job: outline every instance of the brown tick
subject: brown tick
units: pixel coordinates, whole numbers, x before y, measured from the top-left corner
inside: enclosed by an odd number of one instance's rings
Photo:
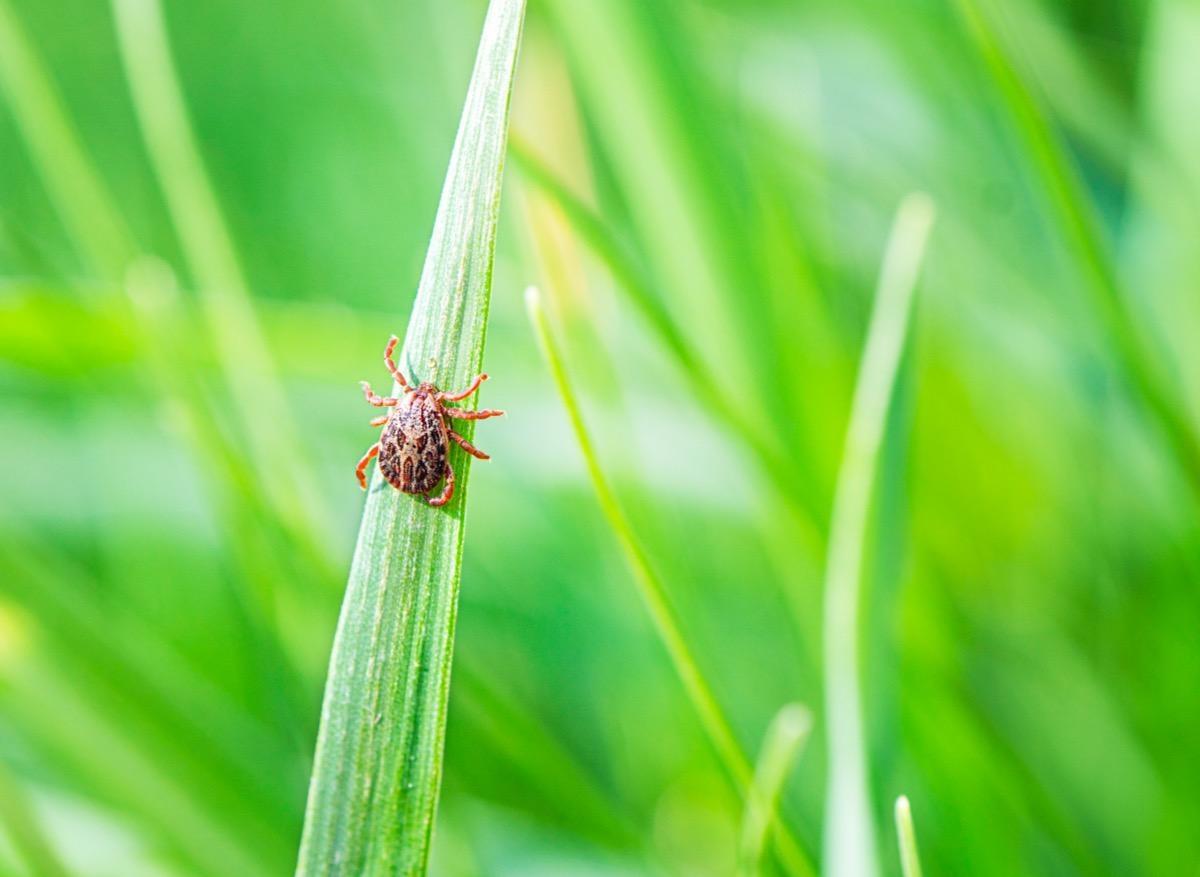
[[[373,393],[367,381],[361,384],[368,403],[377,407],[391,407],[390,412],[372,420],[369,425],[385,427],[380,440],[371,446],[358,464],[356,474],[363,489],[367,487],[366,469],[372,458],[378,456],[378,465],[385,479],[398,490],[410,494],[425,494],[431,506],[444,506],[454,493],[454,474],[448,459],[449,440],[454,440],[468,453],[480,459],[489,459],[488,455],[478,450],[448,425],[447,419],[480,420],[504,414],[499,410],[486,409],[473,411],[444,406],[442,402],[462,400],[476,391],[488,375],[479,374],[467,390],[454,394],[441,392],[432,383],[424,382],[413,389],[391,359],[399,339],[392,335],[385,348],[384,361],[393,378],[404,390],[404,397],[381,397]],[[427,496],[445,476],[445,487],[437,497]]]

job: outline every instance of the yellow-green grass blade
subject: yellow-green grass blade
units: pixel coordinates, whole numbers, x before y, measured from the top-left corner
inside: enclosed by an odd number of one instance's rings
[[[763,856],[770,825],[777,816],[780,795],[788,775],[803,749],[812,729],[812,713],[801,704],[793,703],[784,706],[776,715],[768,728],[746,800],[739,848],[738,865],[738,877],[756,877],[761,873]]]
[[[300,538],[302,545],[314,547],[314,561],[324,564],[330,542],[327,515],[312,472],[301,451],[302,443],[251,303],[250,291],[197,145],[171,55],[164,19],[158,0],[112,0],[119,45],[139,125],[202,302],[209,329],[230,394],[252,448],[252,456],[261,475],[262,489],[272,498],[278,514]]]
[[[627,297],[671,356],[695,396],[720,419],[724,427],[744,443],[768,474],[767,484],[777,486],[780,499],[795,508],[799,527],[806,543],[818,544],[817,531],[822,525],[811,477],[807,476],[802,463],[788,453],[733,401],[736,397],[721,392],[696,350],[666,310],[651,281],[637,264],[633,255],[611,228],[535,155],[530,147],[514,139],[513,154],[517,168],[540,192],[558,207],[581,239],[607,267],[616,283],[616,288]]]
[[[37,877],[67,877],[68,872],[46,832],[26,791],[4,762],[0,760],[0,824],[6,833],[13,848],[31,874]]]
[[[120,279],[135,251],[129,231],[82,145],[47,71],[28,40],[8,1],[0,0],[0,91],[6,96],[16,122],[29,147],[30,154],[71,237],[81,252],[87,265],[99,278],[114,282]]]
[[[537,289],[531,286],[526,293],[526,303],[532,325],[571,424],[602,512],[624,552],[640,596],[687,695],[718,758],[740,794],[746,795],[752,779],[751,767],[684,633],[664,584],[654,570],[648,555],[603,471],[584,421],[561,354],[552,333]],[[793,836],[784,829],[779,832],[781,857],[792,874],[814,874],[808,857]]]
[[[902,795],[896,799],[894,811],[901,865],[903,877],[922,877],[922,872],[918,852],[917,844],[909,800],[906,796]]]
[[[458,483],[454,499],[444,508],[433,508],[423,498],[400,494],[375,474],[370,488],[331,659],[297,873],[306,877],[339,873],[360,875],[423,874],[427,865],[439,790],[463,543],[463,524],[470,460],[455,447],[450,458]],[[492,0],[488,13],[401,359],[410,379],[458,389],[480,370],[483,359],[510,98],[525,8],[524,0]],[[368,362],[378,363],[378,351],[363,351]]]
[[[1132,390],[1159,427],[1193,490],[1200,497],[1200,439],[1162,376],[1161,365],[1147,348],[1094,209],[1073,166],[1041,105],[1015,64],[994,25],[995,10],[977,0],[955,0],[959,13],[985,64],[1027,150],[1029,158],[1062,233],[1074,257]]]
[[[862,573],[872,495],[890,406],[907,337],[913,296],[935,210],[929,197],[916,193],[902,201],[888,243],[854,395],[834,500],[825,577],[824,637],[825,715],[829,754],[829,779],[826,802],[823,862],[828,872],[843,877],[873,877],[879,872],[876,854],[876,834],[870,804],[859,678],[859,613]]]

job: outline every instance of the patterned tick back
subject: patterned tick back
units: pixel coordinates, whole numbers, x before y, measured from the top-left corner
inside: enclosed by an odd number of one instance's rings
[[[381,473],[390,484],[406,494],[425,494],[431,506],[442,506],[450,500],[454,491],[454,471],[448,460],[449,441],[453,440],[468,453],[480,459],[490,458],[447,425],[447,418],[463,420],[480,420],[503,414],[500,410],[483,409],[474,411],[444,406],[443,402],[461,400],[474,393],[488,376],[480,373],[466,390],[455,394],[440,391],[431,383],[425,382],[413,389],[391,358],[399,340],[393,335],[385,348],[384,361],[389,371],[405,393],[399,397],[381,397],[373,393],[366,382],[361,383],[368,404],[391,409],[390,413],[371,420],[371,426],[385,426],[380,440],[370,447],[358,464],[356,474],[362,488],[367,488],[366,467],[376,455]],[[428,496],[444,478],[445,486],[437,497]]]
[[[441,481],[445,471],[448,449],[447,429],[437,402],[426,390],[419,389],[393,408],[380,439],[379,466],[382,474],[389,483],[401,491],[409,494],[428,493]]]

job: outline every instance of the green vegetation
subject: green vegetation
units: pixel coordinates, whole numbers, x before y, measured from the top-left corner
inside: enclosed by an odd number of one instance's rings
[[[482,0],[269,4],[0,0],[0,707],[0,875],[245,877],[361,870],[466,875],[825,874],[841,842],[879,875],[1178,875],[1200,862],[1200,730],[1189,707],[1200,668],[1197,629],[1200,270],[1200,136],[1193,83],[1200,14],[1182,1],[958,0],[921,4],[692,0],[550,0],[529,6],[511,110],[512,149],[501,148],[515,29],[471,78],[489,4]],[[380,349],[408,328],[401,366],[451,386],[486,368],[483,404],[510,412],[478,433],[492,461],[460,471],[459,497],[440,513],[376,484],[364,499],[352,467],[375,436],[357,381],[385,386]],[[872,325],[891,291],[911,300],[888,355],[872,362]],[[924,191],[938,210],[926,247],[912,203]],[[531,283],[544,291],[532,333],[521,296]],[[843,818],[827,806],[834,788],[851,789]]]

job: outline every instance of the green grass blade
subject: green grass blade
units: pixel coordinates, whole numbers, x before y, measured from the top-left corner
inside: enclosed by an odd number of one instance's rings
[[[812,728],[812,714],[804,705],[792,703],[785,706],[776,714],[768,729],[746,800],[739,851],[738,877],[757,877],[760,871],[768,830],[777,812],[780,795],[787,776],[806,743]]]
[[[272,497],[280,518],[309,545],[328,546],[327,519],[313,473],[303,459],[298,440],[279,441],[279,435],[301,436],[290,411],[250,300],[251,295],[200,154],[173,63],[161,8],[157,0],[112,0],[119,44],[138,121],[201,299],[229,391],[251,445],[265,492]]]
[[[664,585],[652,567],[648,554],[636,535],[601,467],[558,348],[551,331],[537,289],[530,287],[525,294],[529,317],[579,445],[602,512],[625,554],[641,597],[676,672],[720,761],[741,794],[746,795],[752,778],[750,765],[719,703],[684,634]],[[792,835],[781,832],[781,854],[794,874],[813,874],[812,865]]]
[[[421,874],[426,868],[442,771],[442,753],[461,562],[469,458],[455,447],[450,460],[459,476],[456,497],[442,510],[394,490],[376,475],[370,489],[331,660],[297,875]],[[509,104],[525,8],[524,0],[493,0],[489,9],[401,359],[411,378],[457,388],[479,371],[483,359]]]
[[[902,871],[903,877],[922,877],[922,873],[913,823],[910,804],[906,796],[900,795],[895,802],[895,818]]]
[[[7,0],[0,0],[0,90],[6,97],[15,119],[62,221],[90,267],[100,277],[114,282],[120,279],[134,252],[131,236],[98,174],[83,148],[45,68],[29,43]]]
[[[671,356],[693,394],[754,456],[766,475],[765,481],[781,501],[793,509],[796,528],[805,545],[816,549],[820,543],[819,529],[822,519],[811,478],[806,477],[792,455],[785,453],[776,441],[728,395],[719,391],[701,358],[665,309],[660,297],[653,291],[653,283],[617,234],[525,145],[514,139],[512,150],[516,165],[524,177],[559,209],[583,242],[606,266],[614,279],[616,289],[625,295]]]
[[[830,775],[827,795],[824,859],[828,872],[843,877],[872,877],[878,873],[875,831],[870,809],[859,683],[859,618],[860,584],[871,500],[887,418],[906,341],[914,291],[934,214],[933,204],[925,195],[913,194],[902,201],[887,247],[855,392],[834,499],[825,578],[824,636],[826,716]]]
[[[0,760],[0,822],[8,835],[14,849],[25,864],[29,872],[36,877],[67,877],[68,873],[42,826],[26,793],[4,762]]]
[[[1200,440],[1163,380],[1137,329],[1137,320],[1122,289],[1117,269],[1107,246],[1093,206],[1087,198],[1078,174],[1052,129],[1051,124],[996,33],[990,19],[976,0],[955,0],[959,12],[984,61],[1030,155],[1031,160],[1065,238],[1083,272],[1085,280],[1122,367],[1134,391],[1159,426],[1196,494],[1200,494]]]

